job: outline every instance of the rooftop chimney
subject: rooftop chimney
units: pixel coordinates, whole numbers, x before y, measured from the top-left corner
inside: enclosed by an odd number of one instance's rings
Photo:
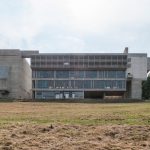
[[[124,52],[124,53],[128,54],[128,47],[125,47]]]

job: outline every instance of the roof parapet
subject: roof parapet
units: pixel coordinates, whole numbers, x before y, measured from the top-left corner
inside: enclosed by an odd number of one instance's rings
[[[21,51],[21,56],[24,58],[31,58],[32,54],[33,55],[39,54],[39,51],[37,50],[30,51],[28,50],[26,51]]]

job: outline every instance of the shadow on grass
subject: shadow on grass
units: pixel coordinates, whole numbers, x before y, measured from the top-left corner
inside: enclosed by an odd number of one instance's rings
[[[91,103],[89,104],[96,103],[134,103],[141,102],[145,102],[149,103],[150,101],[150,100],[146,100],[134,99],[25,99],[21,100],[11,99],[0,99],[0,103],[4,103],[17,102],[42,102],[57,103]]]
[[[140,102],[144,102],[144,100],[134,99],[55,99],[47,100],[41,99],[43,100],[34,100],[31,102],[45,102],[60,103],[133,103]]]

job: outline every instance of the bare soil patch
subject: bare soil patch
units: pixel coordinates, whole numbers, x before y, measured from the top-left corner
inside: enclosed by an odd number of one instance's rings
[[[48,125],[26,124],[19,123],[0,127],[0,149],[3,150],[60,150],[150,150],[150,126],[146,126],[114,125],[103,126],[73,125],[64,125],[60,124],[54,125]]]

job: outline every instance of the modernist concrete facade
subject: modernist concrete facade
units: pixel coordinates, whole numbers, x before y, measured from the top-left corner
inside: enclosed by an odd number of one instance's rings
[[[147,79],[147,73],[150,69],[150,58],[147,58],[147,54],[141,53],[128,53],[128,49],[127,47],[123,53],[64,53],[60,54],[56,53],[40,53],[37,51],[4,50],[0,50],[0,97],[3,98],[28,99],[66,99],[99,98],[103,99],[112,98],[122,98],[137,99],[141,99],[142,89],[141,90],[142,81]],[[31,58],[31,67],[27,62],[25,58]]]
[[[32,73],[30,65],[28,63],[25,58],[23,58],[24,55],[23,54],[20,50],[16,49],[10,50],[9,49],[5,50],[1,49],[0,52],[0,98],[6,98],[11,99],[9,98],[16,99],[31,99],[32,97],[32,80],[31,82],[32,77]]]
[[[133,54],[129,53],[128,56],[128,66],[126,71],[127,75],[128,78],[128,74],[131,74],[132,78],[132,79],[130,80],[129,81],[127,77],[127,83],[131,85],[131,95],[128,95],[128,97],[136,99],[141,99],[142,91],[142,81],[146,80],[147,76],[148,68],[148,63],[147,65],[148,60],[147,58],[147,54]]]

